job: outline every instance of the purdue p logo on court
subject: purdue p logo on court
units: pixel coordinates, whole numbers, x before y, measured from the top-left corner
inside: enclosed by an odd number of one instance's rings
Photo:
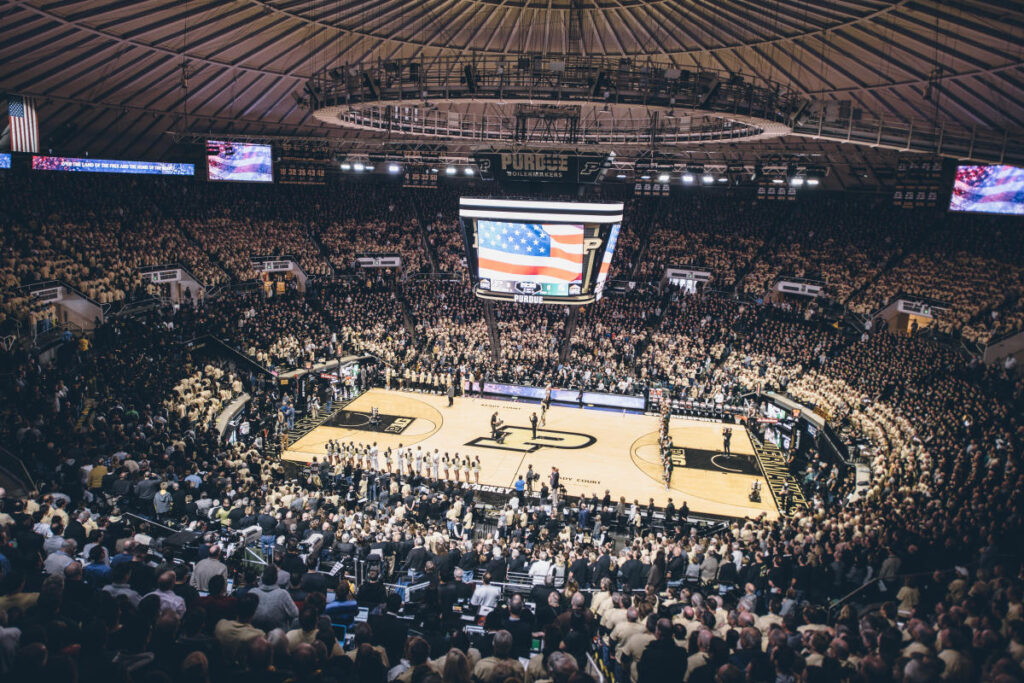
[[[543,448],[572,449],[584,449],[596,443],[596,437],[580,433],[538,429],[536,438],[532,436],[532,429],[528,427],[507,426],[502,429],[503,436],[498,440],[487,437],[477,437],[464,445],[469,446],[505,450],[524,453],[531,453]]]

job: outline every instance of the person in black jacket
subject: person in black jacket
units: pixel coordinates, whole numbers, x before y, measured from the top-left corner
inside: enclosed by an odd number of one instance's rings
[[[574,579],[579,586],[585,586],[590,584],[590,573],[589,564],[586,556],[581,553],[571,564],[569,569],[570,577]]]
[[[493,580],[497,582],[504,582],[507,574],[507,564],[505,559],[502,555],[499,546],[494,546],[492,553],[492,557],[486,566],[486,571],[490,573]]]
[[[404,653],[408,631],[408,623],[398,617],[398,612],[401,608],[402,600],[398,594],[391,592],[386,599],[386,612],[382,614],[369,616],[368,622],[373,632],[373,644],[385,647],[389,662],[399,662]]]
[[[64,537],[74,539],[78,544],[78,548],[84,548],[87,541],[87,537],[85,528],[79,519],[88,521],[89,517],[88,513],[84,512],[75,517],[71,517],[64,532]]]
[[[286,571],[290,574],[296,574],[300,576],[305,573],[306,567],[299,552],[298,540],[294,538],[289,538],[287,544],[285,553],[279,564],[280,569]]]
[[[439,584],[437,588],[438,602],[442,615],[448,617],[452,615],[452,607],[459,601],[458,587],[455,582],[453,573],[439,574]]]
[[[664,527],[667,533],[670,534],[674,533],[676,508],[672,499],[670,497],[664,511]]]
[[[385,603],[387,598],[385,588],[383,584],[380,580],[380,575],[379,571],[375,569],[371,569],[367,574],[367,578],[359,588],[357,594],[357,604],[361,606],[372,607]]]
[[[412,570],[416,576],[423,574],[426,563],[430,558],[430,554],[424,546],[424,541],[422,537],[417,536],[415,540],[413,549],[408,552],[403,569]]]
[[[684,579],[688,563],[688,559],[679,546],[674,546],[672,556],[667,563],[666,572],[666,576],[667,580],[670,585],[676,585]]]
[[[457,567],[454,571],[454,584],[456,589],[458,600],[463,601],[468,601],[475,590],[475,585],[470,581],[466,581],[464,573],[462,569]]]
[[[525,658],[529,657],[531,642],[534,629],[534,615],[525,607],[522,595],[516,593],[510,599],[508,605],[508,621],[506,627],[513,639],[513,653],[516,657]]]
[[[522,554],[518,548],[512,548],[511,555],[508,565],[508,571],[518,573],[523,572],[526,568],[527,562],[526,557]]]
[[[676,644],[673,638],[672,624],[669,620],[664,618],[658,620],[655,633],[656,639],[648,645],[638,663],[638,674],[637,683],[655,683],[668,680],[680,680],[684,677],[687,667],[687,659],[685,651]]]
[[[620,567],[619,572],[620,578],[623,583],[627,583],[631,586],[640,586],[640,578],[641,564],[637,556],[636,550],[628,552],[626,556],[628,558],[623,561]]]
[[[473,573],[479,565],[479,557],[475,548],[472,543],[467,541],[465,547],[465,549],[457,566],[465,572]]]
[[[554,624],[563,610],[563,606],[560,592],[553,590],[548,594],[546,602],[537,602],[536,624],[536,628],[541,629],[546,629]]]

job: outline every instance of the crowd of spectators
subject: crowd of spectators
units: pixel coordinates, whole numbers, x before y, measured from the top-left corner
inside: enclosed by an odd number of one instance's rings
[[[153,293],[137,272],[140,267],[172,263],[182,264],[204,283],[212,286],[226,281],[226,274],[211,261],[209,254],[184,236],[173,221],[164,216],[151,197],[164,186],[150,179],[44,178],[11,177],[0,178],[6,200],[0,210],[3,235],[0,245],[0,284],[4,292],[3,311],[5,315],[16,316],[29,306],[28,297],[18,290],[22,286],[42,281],[61,280],[103,305]]]
[[[864,395],[863,405],[886,404],[906,418],[913,435],[899,450],[879,450],[871,491],[854,501],[845,491],[779,520],[745,519],[702,534],[684,506],[661,509],[609,494],[566,500],[550,478],[487,515],[472,492],[433,470],[402,475],[375,464],[371,444],[350,444],[306,478],[294,481],[262,453],[260,435],[281,401],[280,389],[243,372],[195,363],[175,340],[187,312],[164,312],[105,325],[90,345],[69,345],[52,368],[16,357],[15,381],[5,388],[4,439],[34,470],[38,491],[2,498],[0,600],[5,641],[4,673],[19,679],[74,674],[80,679],[201,680],[235,676],[320,681],[440,678],[445,681],[590,680],[598,668],[619,680],[958,680],[1012,680],[1021,676],[1021,566],[1007,557],[1020,533],[1019,433],[1008,410],[1022,400],[1020,380],[963,364],[929,340],[896,338],[885,331],[854,341],[830,359],[829,335],[793,311],[759,311],[735,310],[740,334],[760,329],[777,338],[784,362],[806,362],[841,378]],[[200,395],[235,372],[231,393],[242,387],[263,399],[252,417],[255,437],[242,444],[226,445],[208,427],[206,416],[152,403],[153,397]],[[261,572],[229,560],[211,530],[260,525],[270,565]],[[359,581],[315,571],[317,557],[301,555],[298,542],[320,533],[330,557],[371,562]],[[200,533],[196,562],[176,563],[156,554],[160,523]],[[428,585],[424,594],[404,601],[382,584],[409,573]],[[672,303],[699,328],[713,305],[707,300],[682,298]],[[466,633],[453,607],[487,609],[482,635]],[[827,610],[827,601],[862,587],[867,611]],[[828,463],[814,462],[807,479],[836,479]],[[354,640],[338,639],[337,623],[348,623]],[[364,622],[352,623],[359,606],[371,610]],[[543,647],[532,656],[534,635],[543,634]],[[509,579],[526,587],[500,589]]]
[[[681,266],[694,266],[712,271],[714,288],[724,290],[733,288],[739,276],[750,267],[771,232],[773,217],[754,201],[730,197],[700,196],[691,194],[676,200],[660,200],[649,210],[656,209],[651,216],[647,236],[648,244],[635,277],[646,280],[659,280],[666,267]]]
[[[660,322],[662,294],[656,289],[643,287],[618,296],[612,296],[582,309],[570,340],[571,345],[564,368],[558,380],[562,385],[576,386],[589,390],[630,394],[642,393],[636,372],[637,351],[644,346],[649,327]]]
[[[251,257],[293,255],[309,276],[356,273],[356,253],[399,254],[404,276],[437,271],[465,278],[464,247],[457,220],[458,190],[447,186],[429,192],[361,181],[334,187],[225,185],[191,182],[181,178],[116,178],[55,174],[34,177],[8,173],[1,179],[11,200],[0,209],[5,234],[0,249],[5,315],[24,317],[30,305],[18,287],[43,280],[63,280],[103,304],[113,304],[162,293],[159,287],[140,278],[138,267],[176,263],[185,266],[206,287],[259,278]],[[979,343],[1020,330],[1024,322],[1014,285],[1023,278],[1024,240],[999,218],[964,217],[937,210],[908,211],[895,208],[882,199],[809,196],[796,203],[769,203],[730,195],[692,192],[671,198],[629,199],[610,278],[656,282],[666,266],[690,265],[711,270],[713,288],[761,298],[780,277],[808,278],[823,283],[826,296],[862,316],[872,315],[898,293],[934,298],[951,306],[937,318],[936,329]]]
[[[658,291],[643,284],[580,311],[571,335],[566,308],[496,304],[494,330],[462,281],[405,281],[383,272],[313,283],[306,293],[229,292],[207,301],[110,319],[89,336],[66,341],[46,364],[19,347],[4,354],[2,444],[29,472],[34,490],[0,491],[0,675],[11,680],[260,681],[451,683],[589,683],[599,674],[624,681],[1024,681],[1024,576],[1020,559],[1024,383],[1011,366],[984,366],[941,339],[896,335],[876,324],[857,335],[830,323],[818,306]],[[496,504],[436,466],[399,473],[372,443],[346,444],[303,472],[285,471],[269,446],[294,400],[270,375],[199,355],[186,341],[210,333],[262,364],[282,369],[352,353],[376,355],[390,368],[526,382],[630,392],[659,385],[678,397],[726,402],[773,388],[811,405],[852,442],[861,439],[871,480],[855,495],[847,472],[816,456],[802,475],[811,503],[777,519],[736,519],[708,530],[695,524],[683,500],[658,511],[622,490],[572,500],[561,494],[554,469]],[[327,246],[339,201],[308,189],[280,191],[274,203],[251,188],[201,188],[127,201],[97,199],[55,207],[38,243],[31,236],[39,210],[18,200],[3,210],[6,287],[41,278],[65,256],[77,284],[89,284],[93,267],[118,276],[102,286],[139,286],[128,264],[145,263],[146,236],[186,235],[159,242],[185,260],[208,254],[204,267],[247,280],[247,243],[290,250],[314,271],[348,246]],[[878,274],[845,284],[856,311],[912,283],[940,296],[957,274],[974,297],[948,324],[994,335],[1014,328],[1021,305],[1006,282],[1019,277],[1018,238],[1008,238],[1002,255],[982,241],[959,254],[934,241],[912,254],[905,230],[883,247],[850,238],[864,222],[851,221],[833,252],[879,267]],[[734,286],[788,272],[846,278],[807,242],[759,270],[758,251],[776,242],[781,210],[758,217],[759,205],[741,205],[730,218],[724,204],[705,198],[659,208],[620,267],[702,262],[715,268],[717,285]],[[228,557],[219,530],[259,526],[263,571]],[[212,427],[219,408],[243,391],[251,396],[247,434],[230,444]],[[165,527],[199,534],[194,558],[171,562]],[[436,258],[446,264],[440,225],[425,226]],[[398,578],[427,584],[417,595],[389,590]],[[483,631],[463,630],[459,611],[481,616]],[[671,227],[691,212],[698,228],[673,236]],[[993,229],[949,221],[973,240]],[[302,554],[316,533],[323,539],[323,553]],[[415,250],[415,224],[402,219],[403,232]],[[344,233],[373,223],[360,212]],[[196,210],[174,209],[193,191]],[[129,234],[122,247],[103,230]],[[265,224],[275,226],[257,236],[244,232]],[[40,256],[20,271],[22,254]],[[251,201],[251,221],[238,209]]]
[[[182,419],[187,419],[190,424],[208,427],[215,421],[230,400],[242,393],[242,382],[238,375],[230,369],[225,370],[217,364],[208,363],[201,369],[197,369],[174,386],[172,395],[163,402],[169,413],[175,414]]]
[[[488,374],[502,381],[542,385],[559,372],[559,361],[564,339],[565,324],[570,312],[569,307],[555,306],[539,306],[527,304],[499,302],[494,305],[495,322],[501,353],[493,372]]]
[[[483,367],[489,363],[491,356],[490,338],[483,312],[482,301],[470,293],[464,281],[424,281],[411,283],[405,290],[414,324],[420,350],[419,361],[432,365],[430,369],[435,372],[463,366],[474,367]]]

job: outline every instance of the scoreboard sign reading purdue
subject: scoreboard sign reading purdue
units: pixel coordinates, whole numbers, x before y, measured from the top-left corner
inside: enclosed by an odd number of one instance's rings
[[[534,151],[491,150],[477,152],[474,157],[482,179],[504,181],[529,181],[540,180],[562,182],[595,183],[600,180],[602,170],[606,168],[608,160],[607,155],[587,155],[566,151],[539,150]]]

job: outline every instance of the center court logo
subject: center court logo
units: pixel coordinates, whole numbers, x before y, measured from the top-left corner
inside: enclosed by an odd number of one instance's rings
[[[596,443],[596,438],[587,434],[541,429],[537,429],[537,436],[533,437],[532,429],[528,427],[507,426],[502,429],[503,436],[498,440],[487,437],[477,437],[464,445],[469,446],[497,449],[523,453],[531,453],[543,448],[570,449],[584,449]]]

